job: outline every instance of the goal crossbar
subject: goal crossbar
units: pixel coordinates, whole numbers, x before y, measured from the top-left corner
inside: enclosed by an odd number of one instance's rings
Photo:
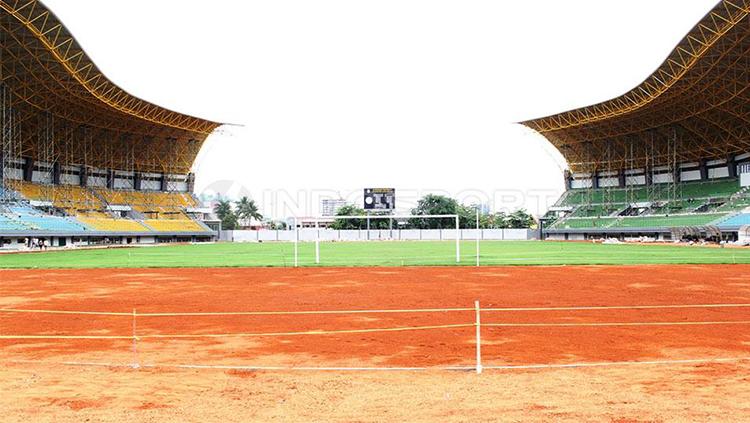
[[[460,263],[460,240],[459,215],[455,214],[446,214],[444,215],[353,215],[331,216],[320,216],[308,218],[314,222],[316,231],[315,240],[315,248],[316,264],[320,264],[320,238],[318,230],[320,221],[333,219],[350,220],[392,219],[409,219],[432,218],[452,218],[455,222],[455,243],[456,263]],[[294,223],[295,236],[294,243],[294,266],[298,268],[299,262],[298,258],[299,230],[296,217]]]
[[[333,219],[378,219],[376,218],[385,219],[401,219],[424,218],[458,218],[458,215],[454,214],[448,214],[444,215],[356,215],[334,216],[320,216],[311,218],[311,220],[317,221]]]

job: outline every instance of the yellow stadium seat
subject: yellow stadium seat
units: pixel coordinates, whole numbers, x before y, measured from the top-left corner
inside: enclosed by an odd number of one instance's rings
[[[90,188],[68,185],[45,185],[20,181],[12,181],[11,186],[29,200],[50,201],[56,207],[77,218],[80,222],[97,231],[132,232],[147,232],[152,229],[158,232],[202,232],[206,229],[188,216],[184,209],[197,206],[197,202],[191,194],[179,192],[168,192],[113,190],[105,188]],[[106,210],[106,204],[130,206],[134,211],[144,214],[147,218],[143,223],[137,220],[122,218],[113,218]]]
[[[137,232],[148,232],[148,229],[138,222],[134,220],[126,219],[100,218],[84,217],[78,216],[77,219],[82,223],[97,231]]]
[[[134,191],[116,190],[112,190],[101,188],[97,188],[97,192],[110,204],[119,205],[129,205],[136,211],[149,214],[158,213],[159,215],[164,214],[177,214],[182,213],[182,209],[189,207],[196,207],[197,203],[193,197],[189,193],[174,192]]]
[[[145,224],[159,232],[202,232],[206,230],[203,227],[195,221],[183,219],[149,219],[144,221]]]
[[[100,199],[86,188],[77,186],[67,185],[45,185],[21,181],[13,181],[11,184],[13,188],[21,193],[26,199],[38,201],[47,201],[52,202],[55,207],[66,210],[70,214],[76,214],[76,210],[104,210],[104,205]]]

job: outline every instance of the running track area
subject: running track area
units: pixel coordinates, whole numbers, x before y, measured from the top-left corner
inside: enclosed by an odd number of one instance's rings
[[[481,307],[482,362],[487,366],[510,366],[721,359],[742,360],[750,356],[750,265],[682,265],[678,266],[618,266],[447,268],[313,268],[29,270],[0,271],[0,359],[7,362],[98,363],[164,366],[181,365],[311,367],[470,367],[476,364],[476,299]]]

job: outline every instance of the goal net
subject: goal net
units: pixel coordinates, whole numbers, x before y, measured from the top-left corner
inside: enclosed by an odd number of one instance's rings
[[[454,214],[440,215],[356,215],[307,218],[303,228],[295,218],[294,229],[294,266],[307,265],[329,265],[333,266],[362,265],[432,265],[461,263],[461,232],[458,215]]]

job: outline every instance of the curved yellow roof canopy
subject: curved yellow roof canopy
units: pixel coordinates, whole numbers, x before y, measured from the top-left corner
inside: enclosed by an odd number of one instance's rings
[[[3,101],[4,107],[15,114],[14,121],[22,155],[45,160],[38,144],[39,131],[54,132],[54,142],[59,144],[54,159],[65,164],[82,164],[100,167],[129,168],[133,170],[187,172],[206,137],[221,124],[169,110],[130,95],[105,77],[57,17],[38,0],[0,0],[0,26],[3,94],[8,96]],[[60,157],[64,149],[68,154],[64,157]]]
[[[560,150],[574,172],[587,172],[657,166],[674,161],[687,162],[702,159],[724,159],[731,155],[750,151],[750,60],[750,0],[722,0],[688,33],[662,65],[644,82],[624,95],[609,101],[543,118],[521,123],[539,132]]]

